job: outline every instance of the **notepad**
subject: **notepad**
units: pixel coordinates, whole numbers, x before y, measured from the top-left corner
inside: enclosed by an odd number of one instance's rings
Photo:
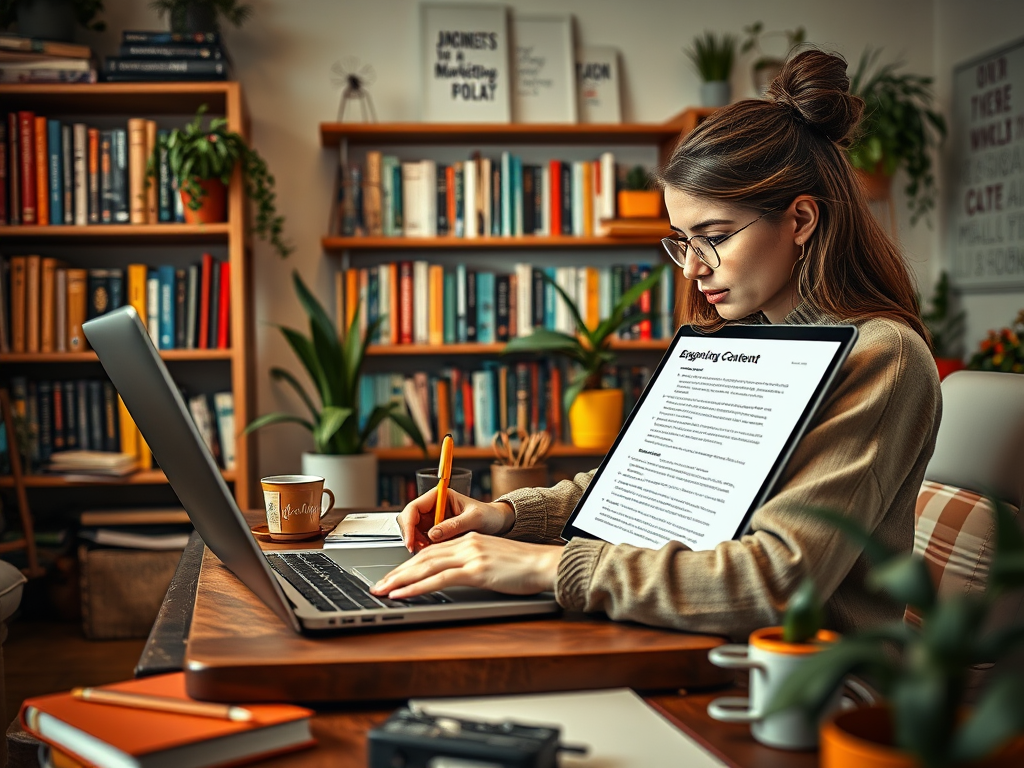
[[[324,542],[324,548],[350,548],[387,546],[391,544],[403,547],[401,532],[397,522],[397,512],[389,512],[350,513],[329,533]]]
[[[414,699],[409,706],[432,714],[495,722],[510,720],[526,724],[560,726],[562,743],[587,746],[587,755],[561,754],[558,763],[563,768],[577,767],[606,768],[712,768],[726,765],[666,720],[629,688],[592,691],[505,696],[441,699]]]

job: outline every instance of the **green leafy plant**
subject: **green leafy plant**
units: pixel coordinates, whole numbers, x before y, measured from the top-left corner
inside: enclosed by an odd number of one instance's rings
[[[865,49],[851,80],[851,92],[865,100],[865,110],[858,138],[848,150],[848,155],[853,166],[867,173],[880,172],[889,177],[903,168],[909,180],[905,188],[913,224],[935,206],[937,190],[932,167],[932,152],[946,135],[946,122],[942,115],[932,109],[933,96],[932,87],[933,78],[899,71],[904,62],[894,62],[878,66],[881,49]]]
[[[850,518],[824,511],[813,512],[862,545],[873,566],[866,583],[870,588],[888,593],[893,600],[913,606],[921,617],[920,628],[900,621],[866,629],[845,637],[808,660],[787,679],[768,708],[769,713],[797,706],[814,713],[819,713],[848,674],[864,674],[887,700],[893,725],[895,746],[914,755],[928,768],[965,764],[982,758],[1024,731],[1024,697],[1019,696],[1024,680],[1019,673],[1001,672],[984,690],[972,712],[965,711],[968,676],[971,665],[997,662],[1024,644],[1024,625],[1008,626],[986,632],[984,628],[992,606],[1002,594],[1024,587],[1024,537],[1011,510],[1005,505],[993,499],[996,517],[996,537],[985,595],[961,595],[939,599],[924,558],[909,553],[891,553]]]
[[[382,422],[390,419],[426,453],[426,445],[421,433],[411,418],[397,402],[376,406],[361,426],[358,411],[359,383],[366,350],[380,323],[379,319],[370,325],[365,337],[360,336],[358,310],[343,340],[339,340],[327,312],[303,282],[297,271],[292,274],[297,296],[309,319],[309,336],[285,326],[277,326],[306,371],[315,388],[319,405],[290,371],[281,367],[271,368],[271,377],[276,381],[283,381],[293,388],[310,412],[310,419],[283,412],[270,413],[254,419],[242,433],[247,434],[272,424],[283,423],[297,423],[311,432],[317,454],[348,455],[363,453],[368,439]]]
[[[756,49],[758,56],[752,65],[755,72],[768,67],[781,65],[789,51],[806,40],[806,33],[804,27],[800,26],[793,30],[765,32],[763,22],[758,21],[744,28],[746,36],[740,48],[740,52],[744,54]],[[786,40],[786,51],[780,56],[767,55],[761,48],[761,39],[772,36],[784,36]]]
[[[683,50],[704,82],[712,82],[729,81],[735,57],[737,39],[735,35],[724,34],[719,37],[712,32],[706,30],[703,35],[695,38],[692,47]]]
[[[579,393],[585,389],[600,389],[602,376],[606,367],[614,364],[617,357],[610,347],[615,334],[623,326],[651,317],[650,313],[642,315],[627,314],[644,292],[653,289],[657,284],[666,265],[662,264],[654,268],[650,275],[633,286],[621,296],[612,309],[611,314],[592,330],[588,328],[576,304],[554,280],[542,273],[544,278],[558,293],[572,315],[576,328],[576,334],[572,335],[536,326],[530,335],[511,339],[504,348],[501,354],[522,353],[560,354],[579,365],[565,391],[563,399],[565,410],[569,409]]]
[[[953,309],[948,273],[944,271],[940,275],[928,311],[924,311],[924,305],[919,299],[918,304],[922,308],[921,317],[931,336],[934,355],[941,358],[959,357],[960,341],[965,325],[966,312]]]
[[[649,190],[651,179],[650,175],[646,169],[641,165],[637,165],[630,168],[625,175],[623,182],[622,188],[629,191],[644,191]]]
[[[160,135],[147,164],[147,183],[158,176],[160,154],[166,150],[170,171],[180,189],[190,196],[188,204],[192,210],[199,210],[206,195],[198,181],[216,179],[228,185],[235,167],[240,164],[247,195],[255,204],[256,212],[253,230],[257,236],[269,242],[282,257],[287,257],[292,249],[282,240],[284,218],[277,214],[276,205],[275,180],[260,154],[250,147],[239,133],[228,130],[226,117],[211,118],[205,128],[202,121],[208,105],[202,104],[193,119],[184,127]]]
[[[806,643],[814,638],[824,623],[824,613],[813,578],[806,578],[790,598],[783,616],[783,642],[799,644]]]
[[[80,26],[93,31],[106,31],[106,24],[101,20],[97,20],[96,16],[104,10],[103,0],[72,0],[72,4],[76,21]],[[17,20],[17,7],[19,0],[0,0],[0,27],[6,28]]]
[[[1024,373],[1024,345],[1021,340],[1024,335],[1024,309],[1015,318],[1013,328],[1003,328],[998,331],[990,330],[985,339],[980,342],[979,348],[967,363],[967,369],[1019,373]]]
[[[149,6],[161,16],[167,15],[172,29],[183,29],[186,25],[186,18],[190,12],[209,13],[216,27],[218,18],[222,17],[236,27],[242,26],[252,15],[252,6],[238,3],[238,0],[152,0]],[[215,29],[202,31],[218,31]]]

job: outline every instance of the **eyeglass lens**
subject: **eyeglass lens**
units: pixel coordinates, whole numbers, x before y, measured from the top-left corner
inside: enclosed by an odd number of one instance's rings
[[[685,266],[686,251],[688,247],[693,248],[695,255],[703,262],[713,269],[717,268],[721,262],[716,250],[709,240],[703,236],[695,236],[685,240],[670,238],[666,238],[662,241],[670,256],[680,266]]]

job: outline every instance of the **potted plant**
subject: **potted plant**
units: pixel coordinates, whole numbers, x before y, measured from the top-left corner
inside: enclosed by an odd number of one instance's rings
[[[847,150],[851,163],[860,172],[870,199],[888,199],[892,176],[901,169],[907,174],[908,182],[905,189],[913,223],[935,206],[936,188],[931,152],[946,135],[946,124],[942,115],[930,108],[933,100],[932,78],[899,71],[902,61],[876,66],[881,49],[866,49],[862,55],[857,68],[851,78],[851,92],[865,100],[865,109],[860,128],[860,136]]]
[[[701,105],[708,107],[716,107],[728,105],[731,99],[730,77],[734,60],[737,40],[734,35],[724,34],[720,37],[709,31],[705,31],[703,35],[695,38],[692,47],[684,50],[702,80],[701,91]]]
[[[228,130],[226,117],[211,118],[207,126],[203,127],[203,117],[208,105],[202,104],[193,119],[184,127],[160,135],[147,165],[147,184],[158,177],[161,154],[165,153],[170,173],[181,195],[187,223],[207,223],[226,220],[226,187],[236,166],[241,166],[247,197],[257,205],[253,230],[257,236],[269,242],[282,257],[287,257],[291,250],[282,239],[284,218],[277,214],[274,187],[275,181],[262,157],[250,147],[239,133]]]
[[[758,55],[752,66],[754,83],[758,93],[763,95],[771,83],[780,72],[789,53],[793,48],[805,41],[806,35],[804,27],[800,26],[793,30],[765,32],[763,22],[759,21],[743,29],[747,36],[742,44],[740,51],[745,54],[755,49]],[[784,36],[786,40],[786,49],[780,54],[766,54],[761,47],[761,39],[773,36],[777,37]]]
[[[377,455],[365,451],[367,441],[381,423],[390,419],[426,453],[426,446],[422,435],[409,415],[396,403],[376,406],[362,422],[359,416],[359,384],[366,348],[380,321],[373,322],[365,337],[360,337],[357,311],[343,341],[339,339],[324,308],[303,282],[296,270],[293,280],[297,296],[309,319],[310,331],[308,336],[290,328],[278,326],[314,385],[319,404],[310,395],[292,372],[284,367],[271,368],[271,377],[292,387],[309,410],[310,419],[283,412],[270,413],[254,419],[242,433],[247,434],[272,424],[295,423],[310,431],[314,441],[314,451],[302,455],[302,473],[324,477],[335,496],[338,507],[372,507],[377,505]]]
[[[997,662],[1024,644],[1024,626],[1003,626],[987,631],[991,608],[1002,593],[1024,587],[1024,538],[1014,512],[994,499],[996,531],[987,587],[983,597],[965,594],[939,599],[925,560],[918,555],[890,553],[848,517],[822,512],[814,513],[861,543],[873,563],[868,585],[887,592],[897,603],[913,606],[920,619],[920,626],[902,621],[862,630],[818,654],[788,678],[769,707],[770,712],[796,706],[816,713],[849,673],[864,672],[888,703],[841,713],[821,729],[822,768],[856,765],[866,768],[904,768],[973,765],[1021,765],[1024,758],[1024,697],[1019,696],[1024,683],[1019,673],[1001,671],[982,692],[973,709],[966,708],[968,673],[972,665]]]
[[[160,16],[167,14],[171,31],[176,33],[191,34],[199,32],[219,32],[219,19],[224,18],[238,28],[253,14],[251,6],[239,3],[238,0],[152,0],[150,7],[158,12]]]
[[[1020,311],[1011,328],[1003,328],[999,331],[989,330],[986,339],[981,341],[979,350],[969,359],[966,368],[974,370],[979,370],[1024,373],[1024,346],[1021,341],[1024,331],[1024,310]]]
[[[576,326],[576,334],[572,335],[540,327],[535,327],[530,335],[511,339],[501,353],[534,353],[562,355],[579,366],[564,392],[563,404],[568,414],[573,444],[579,447],[607,449],[614,440],[621,426],[624,397],[622,389],[602,389],[602,376],[606,368],[615,363],[616,355],[611,348],[612,340],[619,329],[638,320],[638,316],[628,313],[646,291],[652,290],[657,284],[666,265],[662,264],[654,268],[649,276],[625,291],[613,307],[610,316],[601,321],[595,329],[588,328],[576,304],[549,276],[543,278],[555,289],[567,306]]]
[[[953,310],[948,272],[943,271],[940,276],[930,303],[931,307],[928,311],[924,311],[924,304],[918,299],[922,310],[921,318],[930,333],[932,345],[940,380],[951,373],[964,368],[964,363],[957,351],[960,347],[960,338],[964,328],[966,312]]]
[[[17,20],[18,35],[35,39],[49,40],[69,42],[73,40],[75,25],[79,24],[87,29],[95,31],[103,31],[107,28],[104,22],[95,18],[97,14],[104,10],[102,0],[0,0],[0,27],[7,28]]]
[[[618,215],[622,218],[658,218],[662,215],[663,201],[663,192],[656,190],[650,189],[650,175],[642,165],[636,165],[628,170],[623,179],[622,187],[618,192],[617,197]]]

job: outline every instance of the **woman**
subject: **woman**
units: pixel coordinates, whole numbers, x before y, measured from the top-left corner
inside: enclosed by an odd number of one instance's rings
[[[418,553],[375,586],[375,592],[401,598],[454,585],[476,585],[514,594],[553,590],[560,605],[569,610],[605,611],[611,618],[740,637],[759,627],[775,624],[793,591],[807,575],[813,578],[826,602],[827,625],[841,631],[897,618],[903,609],[868,591],[863,584],[868,564],[859,548],[827,524],[794,512],[811,506],[842,510],[894,551],[912,546],[914,504],[933,445],[940,415],[939,383],[909,275],[900,253],[871,215],[844,151],[863,111],[863,101],[850,94],[845,61],[819,51],[807,51],[790,60],[763,100],[746,100],[718,111],[684,139],[660,174],[674,236],[664,244],[686,279],[680,320],[710,329],[729,323],[856,324],[860,335],[829,396],[790,459],[775,494],[753,515],[750,534],[698,553],[675,541],[655,550],[574,538],[565,546],[526,542],[554,541],[593,474],[581,474],[550,489],[522,489],[487,505],[454,493],[448,520],[433,528],[434,491],[410,503],[398,518],[410,550]]]

